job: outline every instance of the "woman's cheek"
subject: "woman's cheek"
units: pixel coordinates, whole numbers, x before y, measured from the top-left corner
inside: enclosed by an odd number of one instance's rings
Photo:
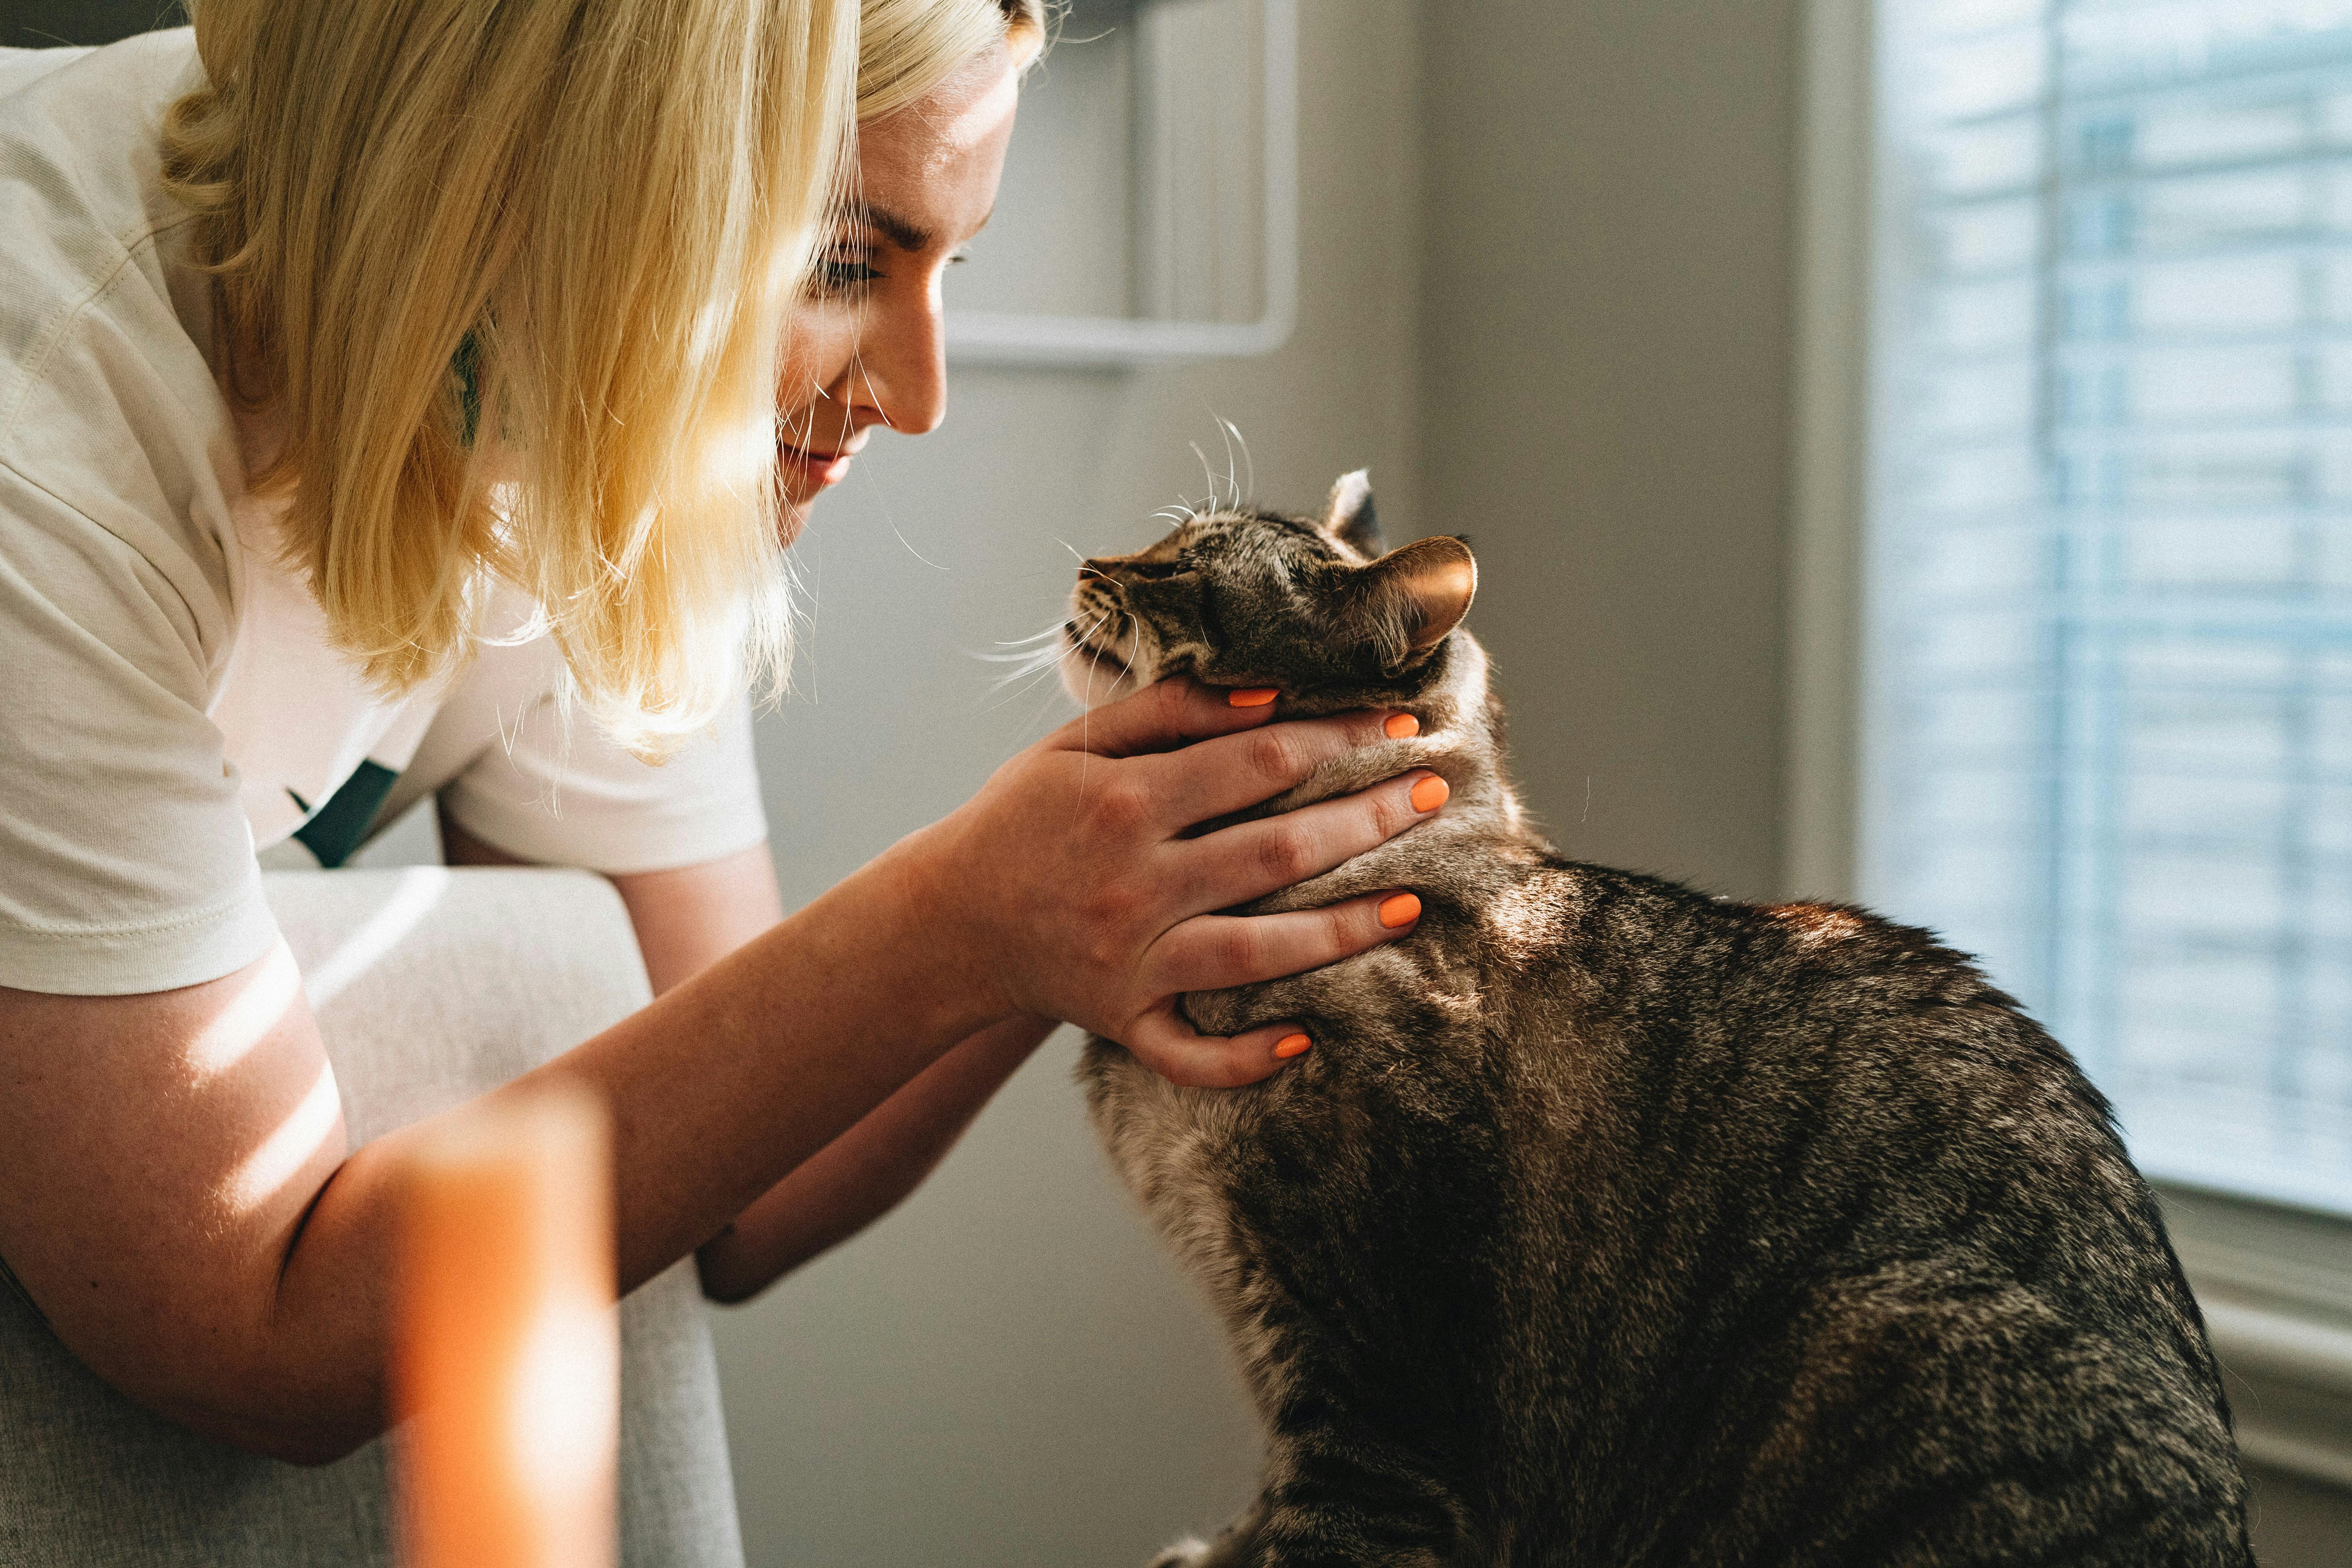
[[[788,324],[777,397],[790,430],[797,415],[802,428],[818,407],[840,390],[855,353],[857,329],[849,310],[829,303],[815,303],[803,307]]]

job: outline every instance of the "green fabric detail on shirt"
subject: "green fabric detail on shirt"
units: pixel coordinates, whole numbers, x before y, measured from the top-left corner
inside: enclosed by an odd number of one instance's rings
[[[461,445],[469,447],[474,444],[479,422],[480,409],[479,365],[480,349],[478,336],[470,331],[462,340],[451,362],[451,370],[457,379],[462,418]]]
[[[400,773],[372,760],[363,760],[335,794],[292,835],[315,855],[322,868],[332,868],[341,866],[363,841],[372,824]],[[289,789],[288,794],[307,811],[300,796]]]

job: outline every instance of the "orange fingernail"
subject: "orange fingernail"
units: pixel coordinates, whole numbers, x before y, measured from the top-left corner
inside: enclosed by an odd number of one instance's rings
[[[1411,713],[1400,713],[1391,715],[1382,726],[1388,738],[1396,739],[1410,738],[1418,734],[1421,727],[1418,719]]]
[[[1303,1054],[1311,1047],[1311,1040],[1304,1034],[1294,1034],[1286,1037],[1276,1043],[1274,1048],[1274,1055],[1279,1059],[1288,1059]]]
[[[1279,691],[1276,689],[1234,689],[1228,692],[1228,704],[1236,708],[1254,708],[1271,704],[1278,699]]]
[[[1400,928],[1416,920],[1422,911],[1421,900],[1412,892],[1402,892],[1392,896],[1381,901],[1377,910],[1378,919],[1382,927],[1390,929]]]
[[[1425,813],[1433,812],[1446,802],[1450,796],[1450,787],[1443,777],[1432,774],[1423,778],[1412,786],[1409,796],[1411,804],[1417,812]]]

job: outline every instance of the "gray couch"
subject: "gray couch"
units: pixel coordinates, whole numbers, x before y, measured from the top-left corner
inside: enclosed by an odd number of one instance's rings
[[[625,913],[608,883],[585,872],[432,869],[269,873],[268,896],[302,969],[340,1083],[353,1144],[420,1119],[530,1068],[646,1003],[647,987]],[[303,1469],[205,1442],[131,1404],[75,1361],[16,1293],[0,1289],[0,1568],[126,1568],[200,1563],[211,1568],[349,1568],[391,1562],[384,1441],[331,1466]],[[622,1562],[633,1568],[739,1568],[742,1561],[709,1337],[689,1260],[635,1292],[623,1306]]]

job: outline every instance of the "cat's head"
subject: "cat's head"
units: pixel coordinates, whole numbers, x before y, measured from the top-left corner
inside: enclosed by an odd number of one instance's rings
[[[1290,701],[1308,706],[1355,706],[1409,695],[1425,683],[1475,593],[1476,563],[1464,541],[1440,536],[1382,552],[1368,478],[1360,469],[1339,479],[1319,518],[1294,517],[1246,509],[1219,510],[1190,517],[1157,543],[1130,556],[1089,559],[1082,564],[1064,631],[1064,681],[1079,702],[1092,706],[1117,700],[1168,677],[1186,674],[1220,688],[1276,688]]]

